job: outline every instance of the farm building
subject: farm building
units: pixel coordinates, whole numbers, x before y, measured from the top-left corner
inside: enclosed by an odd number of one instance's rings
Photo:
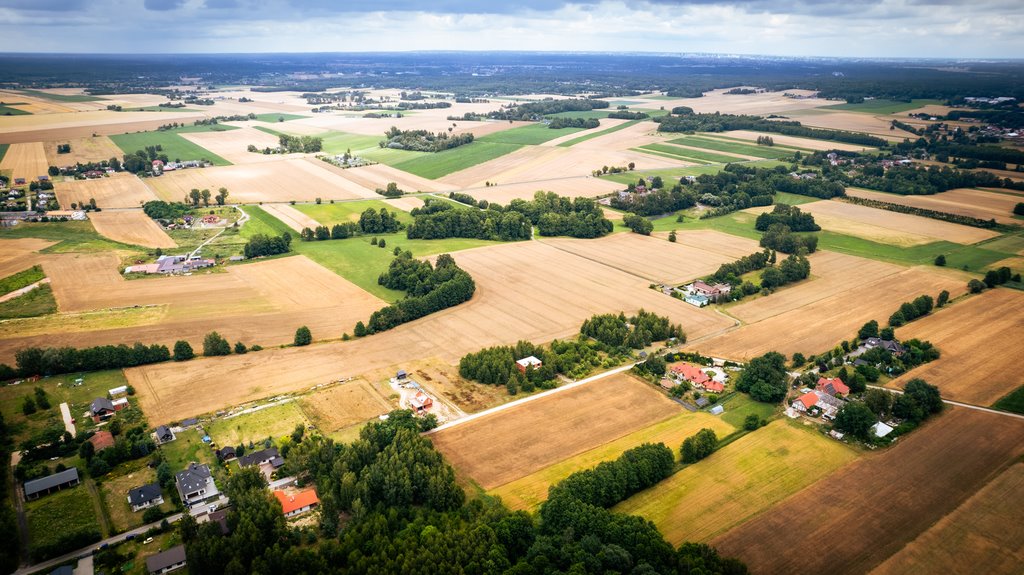
[[[828,394],[820,390],[814,390],[806,393],[797,398],[791,405],[797,411],[805,413],[815,406],[822,411],[822,416],[827,419],[834,418],[839,409],[845,404],[844,400]]]
[[[433,404],[433,399],[421,391],[417,391],[413,398],[410,401],[410,405],[416,413],[423,413],[429,410]]]
[[[215,260],[196,257],[190,257],[183,255],[175,255],[171,256],[165,255],[158,258],[155,263],[147,264],[140,264],[126,267],[124,273],[167,274],[184,273],[188,273],[195,270],[216,266]]]
[[[819,396],[812,391],[804,394],[799,397],[793,402],[792,407],[798,411],[802,412],[806,412],[817,405]]]
[[[516,361],[517,368],[521,373],[525,374],[528,369],[537,369],[543,366],[542,361],[534,356],[529,356]]]
[[[95,453],[115,446],[115,440],[111,432],[104,430],[100,430],[93,434],[88,440],[94,447]]]
[[[128,394],[128,390],[127,386],[120,386],[108,390],[109,398],[115,399],[127,396]]]
[[[716,302],[721,298],[730,294],[733,286],[723,283],[719,283],[710,285],[698,279],[685,288],[688,294],[705,296],[708,300]]]
[[[684,301],[688,303],[697,307],[703,307],[709,304],[710,300],[706,297],[702,295],[698,294],[688,294],[684,296]]]
[[[159,426],[155,432],[156,438],[159,443],[167,443],[175,439],[175,435],[169,427],[165,426]]]
[[[403,369],[399,369],[396,375],[396,379],[399,381],[403,381],[407,379],[408,377],[407,371]]]
[[[710,392],[719,393],[724,391],[724,384],[714,380],[697,366],[686,363],[680,363],[672,366],[671,371],[676,377],[681,378],[692,383],[696,387]]]
[[[146,558],[146,567],[150,575],[157,575],[174,571],[183,567],[186,565],[186,553],[184,545],[178,545],[160,553],[150,556]]]
[[[150,484],[134,488],[129,491],[128,497],[128,501],[134,513],[150,507],[160,505],[164,503],[162,492],[160,485],[155,483]]]
[[[182,503],[188,507],[202,502],[220,494],[207,464],[189,463],[188,468],[176,474],[175,481]]]
[[[848,386],[839,378],[825,378],[823,377],[818,379],[817,387],[819,390],[832,396],[845,396],[849,394],[850,390]]]
[[[77,468],[72,468],[38,479],[25,482],[23,487],[26,500],[33,500],[65,488],[73,487],[79,484],[80,480]]]
[[[274,496],[278,499],[281,504],[283,513],[285,517],[292,517],[310,511],[320,503],[316,492],[313,488],[295,493],[289,494],[280,490],[274,491]]]
[[[280,467],[284,462],[279,453],[276,447],[271,447],[262,450],[256,451],[238,458],[240,467],[247,467],[257,465],[271,464],[275,468]]]

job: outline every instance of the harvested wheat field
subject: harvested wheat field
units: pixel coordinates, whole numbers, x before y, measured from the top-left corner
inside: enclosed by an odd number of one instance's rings
[[[383,164],[376,164],[352,168],[341,168],[313,158],[308,158],[307,161],[313,162],[361,187],[374,193],[376,189],[385,189],[388,183],[394,182],[407,193],[446,191],[455,190],[454,186],[442,184]]]
[[[23,178],[27,181],[37,180],[39,176],[48,176],[48,169],[49,165],[41,142],[11,144],[0,164],[0,170],[11,170],[11,184],[13,185],[15,178]]]
[[[108,135],[155,130],[160,126],[172,122],[181,122],[188,123],[205,118],[203,114],[172,112],[117,112],[105,110],[73,112],[5,117],[0,127],[0,143],[25,143],[55,141],[63,141],[75,138],[88,138],[94,134]]]
[[[63,209],[71,209],[72,202],[79,205],[87,204],[90,199],[95,199],[99,208],[137,208],[146,202],[158,199],[140,178],[125,172],[119,172],[105,177],[87,180],[71,180],[55,183],[56,196]],[[173,201],[180,201],[185,196],[180,196]]]
[[[997,575],[1017,575],[1024,562],[1024,500],[1024,463],[1017,463],[1005,471],[897,553],[871,571],[872,575],[929,575],[933,573],[983,573]]]
[[[120,159],[124,153],[106,136],[75,138],[58,141],[49,141],[44,143],[45,153],[49,165],[62,166],[72,166],[78,163],[84,163],[97,162],[116,158]],[[56,153],[58,144],[71,144],[71,149],[70,153],[60,154]]]
[[[620,374],[519,405],[509,409],[431,434],[430,438],[435,446],[458,471],[485,489],[491,489],[525,476],[558,462],[609,442],[678,413],[682,408],[646,383],[625,374]]]
[[[40,263],[42,257],[38,252],[56,243],[56,242],[33,238],[21,238],[17,239],[0,239],[0,278],[5,278]]]
[[[586,259],[601,263],[651,282],[675,285],[713,273],[722,264],[734,259],[719,253],[708,251],[696,246],[676,243],[632,233],[618,233],[598,239],[586,240],[559,238],[541,240],[542,242]],[[749,243],[747,254],[758,250],[757,243],[752,240],[742,240]]]
[[[408,212],[417,208],[423,207],[425,204],[422,198],[418,197],[405,196],[399,198],[382,200],[387,204],[399,210]]]
[[[910,379],[921,378],[938,387],[943,397],[972,404],[989,405],[1021,385],[1019,366],[1020,334],[1024,333],[1024,293],[1012,289],[998,288],[970,297],[908,324],[897,331],[899,339],[916,338],[931,341],[941,352],[941,359],[922,365],[889,384],[901,387]]]
[[[96,231],[109,239],[123,243],[151,248],[172,248],[178,246],[164,231],[157,223],[140,211],[101,211],[91,213],[90,218]]]
[[[549,147],[553,147],[575,139],[596,134],[621,125],[628,122],[628,120],[601,118],[600,124],[597,128],[585,129],[566,134],[539,144],[540,146]]]
[[[881,114],[875,115],[861,112],[817,109],[798,110],[786,115],[792,119],[799,121],[805,126],[865,133],[893,142],[900,142],[907,138],[914,139],[919,136],[898,128],[890,131],[892,116]]]
[[[147,183],[160,198],[169,201],[179,201],[195,188],[216,190],[221,187],[229,188],[232,202],[241,203],[311,201],[318,197],[325,200],[336,199],[379,198],[377,194],[340,177],[317,164],[301,159],[287,159],[282,161],[181,170],[148,179]]]
[[[776,145],[811,150],[838,150],[858,152],[864,150],[870,150],[875,149],[856,145],[830,141],[796,137],[779,134],[742,130],[736,130],[706,135],[711,136],[719,136],[748,140],[755,143],[758,137],[769,135]]]
[[[140,392],[140,399],[152,421],[203,413],[247,400],[293,391],[413,360],[434,357],[453,365],[465,354],[490,345],[507,345],[523,339],[539,343],[575,335],[583,321],[595,313],[623,312],[630,314],[642,308],[668,317],[681,325],[690,338],[723,331],[732,324],[731,320],[648,289],[647,281],[537,242],[522,242],[468,250],[454,254],[456,262],[473,276],[478,288],[471,301],[373,336],[351,341],[269,351],[217,359],[217,369],[210,370],[197,361],[186,366],[165,364],[129,369],[129,378]]]
[[[245,164],[263,162],[279,161],[283,158],[298,156],[298,154],[290,155],[266,154],[250,152],[246,149],[250,145],[254,145],[261,150],[267,147],[276,148],[280,145],[278,137],[260,130],[245,127],[235,130],[179,133],[181,137],[222,158],[233,164]]]
[[[765,115],[778,112],[785,112],[828,105],[835,102],[819,98],[810,98],[813,92],[805,90],[787,90],[787,92],[803,96],[803,98],[793,98],[785,96],[783,92],[767,92],[756,94],[725,94],[729,89],[719,89],[706,92],[699,98],[689,98],[674,100],[652,100],[650,104],[639,107],[656,107],[663,106],[667,109],[678,106],[687,106],[699,113],[715,113]]]
[[[962,225],[913,215],[894,212],[838,201],[818,201],[802,205],[800,209],[814,215],[817,223],[824,229],[863,238],[888,245],[907,246],[920,245],[940,240],[963,244],[972,244],[1000,235],[996,231]]]
[[[951,213],[986,219],[995,219],[998,223],[1020,223],[1012,217],[1012,209],[1021,199],[1012,195],[973,189],[957,189],[933,195],[917,195],[905,196],[849,187],[846,194],[852,196]]]
[[[604,180],[590,176],[581,176],[539,181],[525,182],[467,189],[461,190],[477,199],[505,205],[514,199],[532,200],[537,191],[548,191],[556,193],[562,196],[575,197],[594,197],[608,194],[621,189],[622,185],[608,180]]]
[[[299,403],[303,411],[316,425],[321,433],[330,433],[349,426],[364,422],[391,411],[394,407],[364,379],[357,379],[314,392],[301,398]]]
[[[753,574],[812,573],[859,574],[869,572],[961,505],[1024,452],[1024,420],[960,408],[949,408],[950,412],[916,430],[890,448],[864,456],[711,542],[723,555],[736,557],[745,562]],[[842,544],[830,545],[827,553],[807,553],[807,541],[834,541]]]
[[[748,317],[755,320],[727,333],[699,341],[692,338],[687,347],[717,357],[748,359],[774,350],[790,356],[797,351],[809,356],[833,347],[842,340],[851,338],[863,324],[872,319],[883,321],[903,303],[923,294],[935,295],[945,289],[955,298],[967,290],[962,279],[918,268],[907,269],[895,274],[883,275],[873,281],[850,281],[851,275],[861,273],[861,263],[869,270],[874,267],[861,258],[847,255],[850,266],[841,273],[842,283],[834,292],[823,297],[813,285],[819,280],[803,282],[766,297],[735,306],[728,311],[737,317]],[[776,312],[773,301],[782,306],[784,311]],[[885,274],[888,268],[878,268],[875,273]],[[812,276],[818,274],[812,263]]]
[[[307,228],[314,229],[321,225],[316,220],[297,210],[289,204],[268,204],[261,205],[263,210],[275,217],[297,232],[301,232],[303,228]]]

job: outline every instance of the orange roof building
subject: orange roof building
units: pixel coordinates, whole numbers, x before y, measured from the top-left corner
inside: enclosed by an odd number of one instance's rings
[[[274,495],[278,499],[282,506],[282,510],[285,517],[290,517],[310,511],[320,503],[316,492],[313,488],[293,494],[289,494],[279,490],[274,491]]]
[[[699,367],[686,363],[672,365],[671,371],[696,385],[703,387],[711,379]]]
[[[110,431],[102,430],[97,432],[88,439],[89,442],[93,444],[95,452],[98,452],[104,449],[114,447],[116,441]]]
[[[819,400],[819,396],[812,391],[802,395],[793,402],[793,407],[801,411],[806,411],[815,406]]]
[[[839,378],[827,378],[823,377],[818,379],[817,388],[833,396],[847,396],[850,392],[850,388]]]

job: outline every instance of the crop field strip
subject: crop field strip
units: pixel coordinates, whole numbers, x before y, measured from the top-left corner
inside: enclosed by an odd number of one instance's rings
[[[132,174],[124,173],[116,173],[112,175],[96,179],[59,181],[54,184],[57,198],[63,209],[71,209],[71,204],[83,205],[89,203],[90,199],[95,199],[98,207],[103,208],[138,208],[146,202],[158,199],[144,181]],[[185,194],[174,198],[174,201],[181,201]]]
[[[177,245],[156,222],[140,211],[101,211],[90,213],[90,220],[98,233],[112,240],[132,245],[137,245],[149,248],[173,248]]]
[[[974,244],[1001,235],[995,231],[942,221],[915,215],[906,214],[837,201],[819,201],[807,204],[801,210],[813,214],[817,222],[822,228],[880,242],[901,245],[919,245],[942,240],[965,244]]]
[[[73,138],[62,141],[52,141],[44,142],[45,152],[48,164],[60,167],[71,166],[80,163],[98,162],[115,158],[120,160],[124,152],[119,148],[106,136],[94,136],[96,137]],[[57,153],[58,144],[70,144],[71,152],[62,154]]]
[[[171,161],[203,160],[209,160],[214,166],[227,166],[232,164],[227,160],[183,137],[181,133],[188,133],[188,128],[172,130],[113,135],[110,139],[126,154],[131,154],[139,150],[143,150],[150,146],[161,146],[160,154],[166,154]],[[236,129],[230,126],[218,126],[224,131]]]
[[[1012,195],[995,193],[991,191],[976,189],[956,189],[932,195],[901,195],[849,187],[846,193],[851,196],[963,215],[984,219],[994,219],[1000,223],[1016,224],[1020,222],[1012,217],[1013,206],[1020,200]]]
[[[733,142],[700,136],[686,136],[679,138],[671,139],[666,143],[715,151],[744,156],[750,156],[768,159],[777,159],[792,156],[795,151],[773,146],[755,145]]]
[[[735,156],[689,148],[668,144],[649,144],[637,148],[638,151],[658,154],[687,161],[692,161],[700,163],[719,163],[723,164],[746,161],[751,158]]]

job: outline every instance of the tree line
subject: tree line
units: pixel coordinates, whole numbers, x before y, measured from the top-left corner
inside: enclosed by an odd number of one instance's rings
[[[270,236],[263,234],[257,234],[251,237],[243,247],[243,254],[246,259],[250,259],[258,257],[282,254],[290,251],[290,247],[292,236],[288,231],[278,236]]]
[[[541,101],[520,103],[488,113],[488,118],[513,121],[536,121],[548,115],[566,112],[589,111],[597,109],[604,109],[609,107],[609,102],[595,99],[546,99]]]
[[[997,227],[998,223],[993,219],[986,220],[969,216],[944,212],[871,199],[849,196],[844,199],[851,203],[894,212],[910,214],[979,228],[991,229]]]
[[[880,166],[866,166],[849,182],[854,186],[903,195],[930,195],[958,188],[984,187],[1024,189],[1024,184],[1001,178],[987,171],[969,171],[954,169],[947,166],[920,166],[895,166],[885,170]]]
[[[652,182],[651,186],[652,190],[644,194],[631,193],[623,197],[617,194],[612,196],[610,202],[611,207],[627,211],[640,216],[655,216],[693,207],[697,202],[697,194],[689,189],[685,189],[678,184],[667,190]],[[631,184],[627,191],[635,191],[635,187]],[[654,178],[660,181],[660,176]]]
[[[653,118],[659,123],[658,132],[717,132],[737,130],[748,130],[847,143],[873,147],[884,148],[888,146],[888,140],[860,133],[837,130],[831,130],[805,127],[799,121],[787,120],[772,120],[758,116],[723,114],[717,112],[708,114],[691,112]]]
[[[285,134],[279,134],[279,145],[281,150],[286,153],[313,153],[322,151],[322,138],[314,136],[296,136]]]
[[[577,128],[584,129],[593,129],[600,126],[600,121],[595,118],[590,118],[554,117],[548,123],[548,129],[554,129]]]
[[[791,254],[809,254],[816,252],[818,240],[817,236],[811,235],[799,235],[795,233],[785,224],[774,223],[769,225],[759,242],[760,246],[784,253]]]
[[[531,238],[532,227],[529,221],[520,213],[511,211],[464,209],[442,200],[427,199],[424,206],[413,210],[413,222],[407,226],[406,232],[408,239],[438,239],[456,237],[509,241],[524,240]],[[492,208],[501,206],[490,204]]]
[[[382,234],[398,232],[403,226],[399,220],[396,212],[389,212],[385,207],[378,210],[371,207],[361,212],[358,223],[350,222],[336,224],[329,228],[325,226],[318,226],[312,229],[307,227],[300,232],[300,240],[305,241],[321,241],[331,239],[345,239],[360,234]]]
[[[581,335],[592,338],[611,348],[631,349],[641,349],[656,341],[665,341],[673,338],[681,342],[685,342],[685,334],[679,325],[671,323],[668,318],[642,309],[635,315],[627,318],[624,313],[614,314],[599,314],[585,320],[580,329]]]

